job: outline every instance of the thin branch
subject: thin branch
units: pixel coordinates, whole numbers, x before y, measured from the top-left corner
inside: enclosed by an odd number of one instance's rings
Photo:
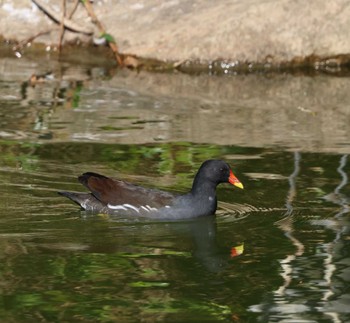
[[[39,32],[36,34],[26,39],[19,42],[13,49],[14,51],[18,51],[20,50],[29,43],[30,43],[35,39],[43,35],[51,33],[53,31],[59,29],[56,27],[52,28],[50,28],[50,29]]]
[[[65,30],[64,23],[65,16],[66,12],[66,0],[62,0],[62,16],[60,24],[60,29],[59,44],[58,48],[59,50],[59,54],[61,54],[62,48],[62,44]]]
[[[106,34],[106,31],[104,27],[100,21],[98,19],[89,1],[83,1],[83,3],[88,13],[91,18],[93,23],[98,27],[100,33],[102,34]],[[108,44],[115,56],[117,62],[120,66],[124,66],[123,60],[120,54],[119,53],[118,48],[115,42],[108,41]]]
[[[68,19],[71,19],[75,12],[78,7],[80,0],[76,0],[73,6],[72,10],[68,16]]]
[[[60,23],[61,19],[60,14],[56,12],[45,3],[41,0],[31,0],[43,11],[52,19],[58,23]],[[79,26],[79,25],[67,18],[64,18],[63,21],[64,27],[72,31],[89,35],[90,35],[94,32],[92,30],[88,30],[86,29],[88,28]]]

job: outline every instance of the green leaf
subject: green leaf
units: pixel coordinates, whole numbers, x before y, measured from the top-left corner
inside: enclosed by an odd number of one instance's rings
[[[104,38],[107,42],[112,43],[116,43],[116,42],[113,36],[107,33],[105,33],[101,35],[101,38]]]

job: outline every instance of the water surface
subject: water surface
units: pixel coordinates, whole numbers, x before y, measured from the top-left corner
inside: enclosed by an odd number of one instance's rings
[[[282,75],[269,77],[258,75],[226,77],[155,74],[116,71],[98,66],[59,64],[49,60],[41,62],[1,58],[0,93],[0,217],[1,297],[0,316],[3,322],[156,322],[346,322],[350,320],[349,189],[349,79]],[[73,204],[55,193],[59,190],[82,190],[76,178],[83,171],[94,171],[153,187],[184,193],[191,185],[193,176],[201,162],[210,158],[222,158],[231,164],[237,177],[245,184],[245,190],[238,190],[229,185],[221,185],[218,189],[220,204],[217,216],[190,221],[160,222],[85,215]],[[31,85],[28,81],[32,74],[44,74],[50,72],[42,82]]]

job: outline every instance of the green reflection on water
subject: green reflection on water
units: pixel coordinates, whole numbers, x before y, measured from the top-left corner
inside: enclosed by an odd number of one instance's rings
[[[262,320],[276,319],[273,310],[279,306],[281,300],[286,304],[307,303],[307,315],[315,320],[326,320],[324,315],[315,306],[328,306],[331,302],[322,300],[327,289],[333,292],[333,300],[341,299],[345,294],[337,286],[345,287],[347,283],[339,278],[344,268],[341,264],[349,259],[349,223],[346,217],[350,191],[348,185],[340,186],[348,171],[345,156],[309,153],[298,154],[275,149],[263,149],[184,143],[161,143],[149,145],[123,145],[75,143],[58,143],[36,144],[6,141],[0,141],[0,196],[0,243],[2,303],[0,317],[5,321],[59,321],[110,322],[114,321],[133,322],[140,320],[175,322],[257,321],[259,316]],[[191,185],[193,175],[202,161],[209,158],[224,158],[233,165],[237,176],[244,182],[246,189],[242,191],[223,185],[218,188],[219,200],[225,202],[227,207],[224,212],[218,212],[217,217],[188,222],[162,223],[142,221],[130,222],[100,216],[86,217],[70,202],[56,195],[57,190],[67,189],[82,190],[75,177],[84,171],[92,170],[150,186],[185,192]],[[230,256],[232,248],[244,243],[244,254],[235,257]],[[292,216],[284,221],[287,202],[292,206]],[[330,276],[323,275],[328,269],[327,262],[335,267]],[[291,319],[281,309],[276,315]]]

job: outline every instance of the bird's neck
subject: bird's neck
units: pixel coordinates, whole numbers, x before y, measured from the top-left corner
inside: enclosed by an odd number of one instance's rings
[[[193,184],[192,189],[189,195],[191,197],[193,205],[196,207],[197,211],[200,215],[206,215],[215,214],[217,207],[216,186],[214,183],[203,180],[200,178],[196,177]]]
[[[216,184],[200,177],[197,174],[193,182],[191,192],[194,196],[211,197],[216,199]]]

